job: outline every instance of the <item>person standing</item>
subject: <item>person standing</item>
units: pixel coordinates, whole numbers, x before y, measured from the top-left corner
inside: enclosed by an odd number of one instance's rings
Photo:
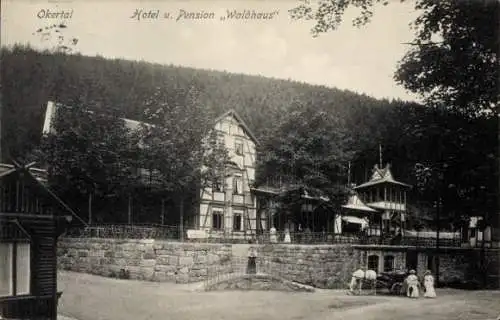
[[[419,280],[416,274],[415,270],[410,270],[408,277],[406,278],[407,288],[407,296],[411,298],[418,298],[419,296],[419,287],[420,285]]]
[[[424,274],[424,288],[425,292],[424,293],[424,297],[429,298],[435,298],[436,296],[436,294],[434,286],[434,277],[432,276],[432,272],[429,270],[427,270]]]

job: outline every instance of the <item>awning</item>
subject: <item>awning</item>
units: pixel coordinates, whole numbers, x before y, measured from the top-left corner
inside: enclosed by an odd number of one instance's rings
[[[343,215],[342,220],[347,222],[350,223],[357,224],[361,224],[362,228],[363,228],[367,227],[369,223],[368,222],[367,220],[358,217],[350,216],[344,216]]]
[[[417,232],[415,231],[405,230],[403,235],[410,237],[415,237],[429,239],[433,239],[437,238],[437,232],[433,231],[423,231]],[[447,232],[441,231],[439,234],[440,239],[456,239],[460,237],[460,233],[456,232]]]

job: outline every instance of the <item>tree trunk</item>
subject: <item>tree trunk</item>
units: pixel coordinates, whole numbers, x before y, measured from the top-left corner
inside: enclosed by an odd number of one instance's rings
[[[132,224],[132,197],[130,193],[128,196],[128,224]]]
[[[165,209],[165,201],[163,198],[161,201],[161,217],[160,222],[161,220],[161,225],[164,225]]]

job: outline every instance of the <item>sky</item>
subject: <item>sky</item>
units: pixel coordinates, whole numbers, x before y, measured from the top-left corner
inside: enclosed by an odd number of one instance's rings
[[[419,13],[414,11],[412,0],[402,4],[397,0],[392,0],[388,6],[377,6],[371,23],[361,28],[353,27],[351,22],[358,12],[350,11],[346,13],[345,20],[340,28],[314,38],[310,32],[313,22],[291,20],[288,10],[299,4],[298,0],[164,0],[105,0],[99,1],[63,0],[59,2],[35,0],[3,0],[1,4],[1,45],[11,45],[21,43],[43,48],[50,46],[50,41],[43,41],[32,33],[39,28],[61,22],[67,23],[66,37],[75,37],[79,39],[75,49],[83,55],[142,60],[151,62],[264,76],[346,89],[378,98],[395,98],[418,101],[418,97],[408,92],[392,79],[398,63],[408,48],[406,44],[414,38],[409,25]],[[226,16],[228,10],[264,12],[275,12],[271,19],[263,20],[220,19]],[[177,19],[182,12],[198,12],[214,13],[214,19]],[[159,12],[159,18],[139,19],[133,15],[137,10]],[[47,12],[57,13],[62,11],[73,13],[70,18],[48,18]],[[170,14],[169,19],[164,18],[166,14]]]

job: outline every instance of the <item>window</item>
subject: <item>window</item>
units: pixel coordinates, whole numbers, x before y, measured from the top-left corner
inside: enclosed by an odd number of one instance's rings
[[[372,255],[368,256],[368,268],[369,270],[373,270],[377,272],[378,272],[378,265],[379,257],[376,255]]]
[[[223,227],[223,220],[224,216],[222,211],[218,210],[214,210],[212,213],[212,228],[217,230],[221,230]]]
[[[233,184],[233,194],[238,195],[243,193],[242,182],[242,177],[234,177]]]
[[[30,254],[30,243],[0,243],[0,265],[2,266],[0,269],[0,296],[10,296],[26,294],[30,294],[30,261],[31,263]]]
[[[394,270],[394,256],[385,256],[384,259],[384,272],[389,272]]]
[[[222,181],[221,180],[223,179],[217,179],[213,184],[213,191],[216,192],[224,192],[224,185]]]
[[[243,143],[240,141],[236,141],[235,144],[235,153],[238,155],[243,155]]]
[[[242,217],[240,213],[235,213],[234,217],[233,218],[233,230],[236,231],[241,231],[242,223]]]
[[[218,135],[217,138],[217,144],[220,148],[221,147],[225,145],[225,138],[223,134],[222,135]]]

